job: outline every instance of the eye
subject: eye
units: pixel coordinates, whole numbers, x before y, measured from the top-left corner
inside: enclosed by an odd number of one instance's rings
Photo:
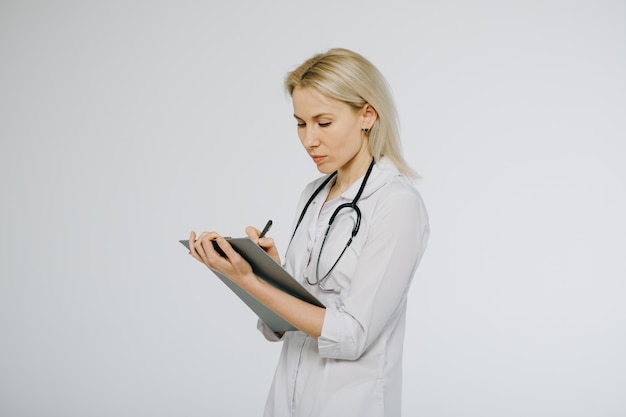
[[[301,127],[305,127],[306,125],[306,123],[302,122],[296,124],[298,125],[296,126]]]
[[[324,123],[319,123],[319,126],[322,127],[327,127],[332,123],[330,122],[326,122]]]

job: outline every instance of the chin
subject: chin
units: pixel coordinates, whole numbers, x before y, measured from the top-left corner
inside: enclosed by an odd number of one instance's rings
[[[334,165],[328,163],[322,162],[316,166],[319,172],[325,174],[330,174],[338,170],[337,169],[337,168],[333,166]]]

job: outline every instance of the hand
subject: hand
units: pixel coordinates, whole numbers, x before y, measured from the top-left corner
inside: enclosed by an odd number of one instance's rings
[[[215,232],[203,232],[196,240],[196,234],[192,231],[189,238],[190,255],[211,269],[216,271],[226,276],[234,282],[243,287],[247,280],[256,278],[249,263],[234,250],[227,240]],[[214,240],[225,254],[228,258],[225,258],[216,251],[213,245]]]
[[[245,231],[248,237],[258,245],[271,257],[280,265],[280,257],[273,238],[267,237],[259,238],[261,231],[252,226],[248,226]]]

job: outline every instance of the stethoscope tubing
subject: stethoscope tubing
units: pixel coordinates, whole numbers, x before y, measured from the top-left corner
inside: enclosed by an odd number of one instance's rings
[[[315,271],[316,279],[313,283],[306,276],[306,280],[309,285],[318,285],[324,292],[338,292],[334,289],[325,289],[322,284],[330,275],[352,242],[359,230],[361,221],[361,212],[357,204],[363,192],[372,170],[375,163],[373,158],[355,197],[351,202],[342,204],[335,209],[329,220],[318,256]],[[347,208],[353,209],[356,214],[356,220],[350,238],[339,256],[330,269],[322,278],[319,278],[319,264],[322,252],[331,227],[335,219],[341,210]],[[305,205],[300,215],[289,243],[287,251],[288,252],[294,237],[310,205],[318,194],[323,190],[330,181],[338,173],[335,171],[325,179],[322,183],[313,193]]]

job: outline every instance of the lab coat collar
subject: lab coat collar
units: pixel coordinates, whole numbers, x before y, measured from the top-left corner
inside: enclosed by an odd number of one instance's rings
[[[387,158],[383,157],[375,164],[360,199],[366,198],[382,187],[394,178],[401,175],[396,166]],[[333,180],[331,180],[317,196],[313,200],[309,209],[313,212],[318,213],[327,197],[333,184]],[[347,201],[351,201],[355,198],[362,183],[364,176],[358,180],[338,197]],[[314,235],[315,227],[315,221],[308,224],[310,237]],[[314,184],[316,188],[327,176],[319,178]]]
[[[382,157],[379,161],[376,162],[373,168],[364,190],[361,196],[361,199],[366,198],[386,184],[392,179],[400,175],[400,173],[396,166],[386,157]],[[364,175],[354,183],[345,191],[340,196],[341,199],[353,200],[356,196],[364,178]]]

